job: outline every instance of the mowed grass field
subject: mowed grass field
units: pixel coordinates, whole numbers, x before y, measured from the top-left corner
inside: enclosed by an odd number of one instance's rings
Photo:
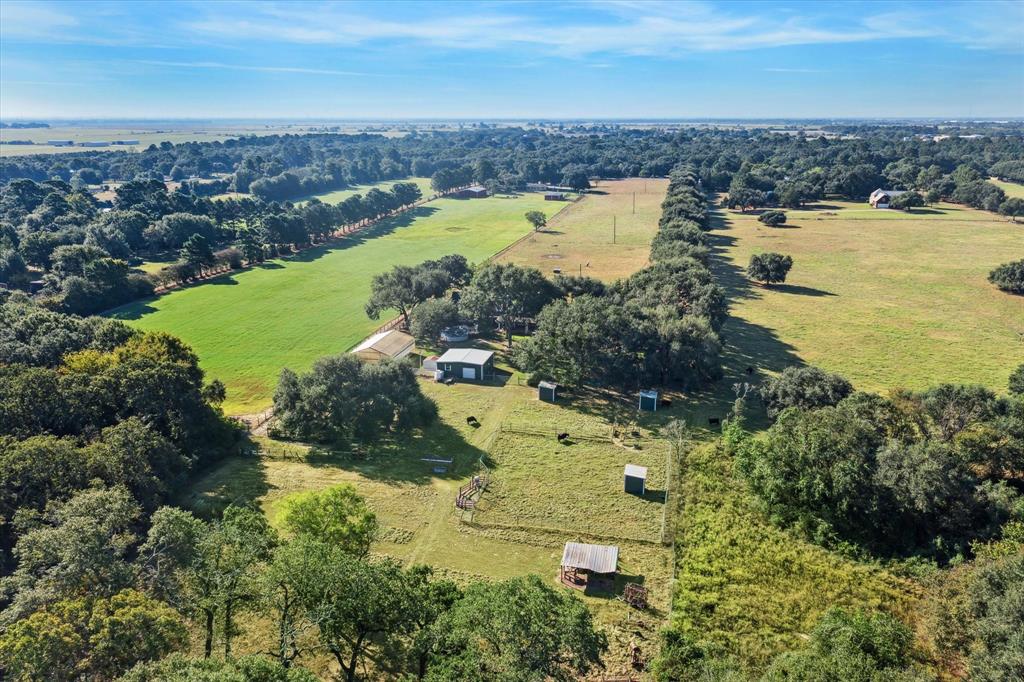
[[[359,185],[340,190],[313,195],[296,202],[300,203],[315,197],[324,203],[335,205],[356,194],[365,195],[370,189],[378,188],[384,191],[390,190],[396,183],[414,182],[419,188],[424,198],[429,198],[435,194],[431,186],[431,178],[415,177],[404,179],[364,185]]]
[[[1008,197],[1015,198],[1024,198],[1024,184],[1014,182],[991,179],[988,181],[1002,189]]]
[[[455,252],[479,263],[530,231],[523,213],[536,209],[552,215],[560,206],[534,193],[512,198],[497,197],[467,200],[441,198],[362,232],[324,246],[145,301],[130,304],[110,313],[140,329],[168,331],[193,346],[208,377],[223,380],[229,393],[224,408],[228,414],[254,413],[269,406],[279,372],[285,367],[303,372],[317,357],[345,352],[383,322],[370,320],[364,311],[372,276],[397,264],[411,264]]]
[[[991,268],[1024,254],[1024,227],[980,210],[944,204],[914,211],[874,210],[862,204],[832,201],[812,209],[787,211],[789,221],[784,228],[765,228],[755,215],[715,208],[713,243],[717,254],[714,267],[732,302],[732,317],[725,327],[727,357],[734,370],[747,366],[774,373],[791,364],[808,363],[845,375],[858,389],[885,392],[894,387],[921,389],[943,382],[976,383],[1004,392],[1010,371],[1024,360],[1024,297],[1008,295],[985,281]],[[743,272],[752,254],[769,251],[791,255],[795,263],[785,284],[764,288],[747,280]]]
[[[569,206],[550,221],[546,229],[536,233],[502,256],[503,261],[535,267],[551,277],[558,268],[564,274],[581,274],[609,281],[626,276],[647,264],[650,243],[656,232],[668,183],[668,179],[635,179],[600,181],[593,190]],[[559,207],[563,202],[548,202]]]

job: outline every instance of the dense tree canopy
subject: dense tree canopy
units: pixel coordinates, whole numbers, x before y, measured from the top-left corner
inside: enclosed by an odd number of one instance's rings
[[[287,369],[282,371],[274,397],[274,405],[278,428],[283,435],[304,440],[327,442],[351,439],[372,441],[392,432],[403,432],[432,422],[436,417],[436,407],[421,391],[413,369],[404,363],[387,360],[372,364],[364,363],[353,354],[318,359],[308,374],[298,375]]]

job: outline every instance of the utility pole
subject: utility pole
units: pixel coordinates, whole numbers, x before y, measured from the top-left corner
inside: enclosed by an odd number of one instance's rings
[[[616,242],[616,216],[613,215],[613,244],[617,243]]]

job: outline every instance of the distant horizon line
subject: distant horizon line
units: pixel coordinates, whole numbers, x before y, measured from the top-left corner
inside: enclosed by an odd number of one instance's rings
[[[893,121],[990,123],[1024,122],[1024,115],[990,116],[895,116],[776,116],[754,117],[718,116],[694,117],[600,117],[572,116],[562,117],[518,116],[502,117],[498,116],[476,117],[450,116],[426,117],[294,117],[284,116],[250,117],[215,116],[191,117],[157,117],[141,116],[75,117],[32,116],[0,117],[0,122],[64,122],[68,123],[87,122],[257,122],[352,123],[413,123],[468,122],[479,123],[512,122],[574,123],[583,122],[634,123],[741,122],[838,122]]]

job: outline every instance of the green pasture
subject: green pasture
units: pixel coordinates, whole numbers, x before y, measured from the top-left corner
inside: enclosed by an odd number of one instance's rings
[[[768,228],[757,222],[755,214],[715,209],[712,243],[716,253],[713,268],[730,295],[733,315],[724,328],[729,363],[740,372],[747,366],[772,374],[791,364],[811,363],[847,376],[860,389],[884,392],[895,387],[922,389],[942,382],[977,383],[1004,392],[1009,372],[1024,359],[1024,298],[1003,293],[985,281],[990,270],[1024,247],[1023,228],[987,212],[945,204],[907,212],[866,208],[861,204],[831,201],[808,209],[787,211],[789,220],[784,228]],[[795,261],[786,284],[765,288],[747,280],[743,272],[752,254],[768,250],[791,255]]]
[[[647,264],[651,240],[656,232],[668,183],[665,179],[630,178],[630,179],[600,181],[592,191],[573,203],[553,202],[565,207],[544,229],[537,232],[503,255],[502,260],[520,265],[535,267],[551,277],[556,269],[567,274],[580,274],[598,278],[609,282],[629,275]]]
[[[1002,189],[1008,197],[1015,198],[1024,198],[1024,184],[1014,182],[991,179],[988,181]]]
[[[555,584],[563,545],[571,540],[619,545],[621,580],[642,582],[649,587],[652,608],[638,625],[636,613],[608,593],[582,595],[612,639],[606,662],[613,671],[625,671],[629,661],[628,643],[640,636],[653,638],[667,614],[672,566],[672,550],[659,542],[663,515],[667,445],[655,437],[662,420],[652,416],[632,426],[642,434],[625,442],[613,440],[614,413],[636,416],[624,403],[613,411],[597,397],[581,396],[552,405],[539,402],[536,389],[526,386],[519,374],[503,374],[504,385],[439,384],[423,380],[420,386],[439,405],[439,422],[411,436],[353,450],[327,451],[316,447],[259,439],[266,455],[234,458],[198,479],[179,503],[206,515],[230,502],[253,502],[260,505],[273,525],[281,529],[286,502],[296,495],[344,483],[353,484],[378,516],[382,532],[372,551],[410,563],[429,563],[437,573],[461,582],[536,574]],[[475,512],[461,512],[453,506],[458,489],[482,470],[484,463],[492,481]],[[650,465],[650,494],[641,498],[622,491],[622,468],[628,462]],[[449,472],[438,474],[426,459],[454,459]],[[555,437],[561,428],[570,432],[570,444],[560,444]],[[468,415],[476,416],[480,427],[467,425]]]
[[[299,203],[315,198],[326,204],[338,204],[356,194],[365,194],[371,189],[376,188],[386,191],[390,190],[395,184],[411,182],[418,186],[424,198],[428,198],[434,195],[434,191],[431,187],[431,179],[422,177],[410,178],[356,186],[340,190],[317,194],[298,200]]]
[[[534,209],[553,214],[560,206],[535,193],[511,198],[496,197],[468,200],[441,198],[347,238],[279,260],[117,309],[111,314],[141,329],[166,331],[177,335],[194,348],[208,377],[223,380],[229,393],[224,408],[229,415],[254,412],[269,406],[278,374],[283,367],[305,371],[317,357],[346,351],[384,321],[369,320],[363,310],[372,276],[400,263],[412,264],[449,253],[462,253],[472,262],[482,261],[531,230],[522,214]]]

